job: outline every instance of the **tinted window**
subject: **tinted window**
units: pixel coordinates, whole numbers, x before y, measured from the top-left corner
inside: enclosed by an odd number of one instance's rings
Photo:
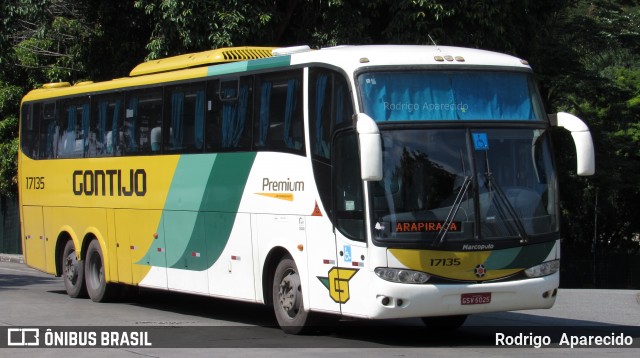
[[[166,104],[167,110],[165,125],[165,151],[170,152],[188,152],[201,151],[204,146],[205,97],[204,82],[196,85],[172,87],[167,90]],[[162,136],[160,132],[160,127],[151,129],[151,147],[154,152],[160,150]]]
[[[93,102],[93,109],[94,113],[91,119],[89,143],[88,157],[97,157],[118,155],[122,152],[119,151],[121,143],[120,139],[121,135],[120,131],[123,121],[123,101],[121,95],[105,95],[96,97]]]
[[[123,152],[125,154],[140,154],[153,153],[151,146],[151,132],[153,129],[160,128],[162,123],[162,89],[151,89],[153,90],[136,91],[128,93],[126,97],[126,107],[123,127],[120,129]]]
[[[252,104],[252,77],[244,77],[238,80],[229,80],[221,81],[218,92],[218,96],[220,103],[220,116],[212,119],[220,121],[208,124],[208,126],[212,126],[208,132],[209,138],[214,145],[211,149],[233,150],[244,149],[250,149],[251,145],[251,132],[250,128]]]
[[[56,102],[46,102],[34,105],[34,115],[36,123],[38,123],[40,128],[39,131],[40,132],[38,148],[39,148],[39,158],[57,158],[58,148],[63,131],[56,115]]]
[[[59,116],[58,121],[59,127],[57,144],[55,148],[58,154],[54,157],[63,158],[79,158],[84,156],[85,150],[89,150],[89,140],[85,141],[85,137],[89,138],[90,118],[90,102],[88,97],[64,101],[60,101]],[[49,124],[46,132],[50,131]]]
[[[303,152],[304,144],[302,89],[302,80],[301,71],[289,72],[259,76],[258,83],[256,118],[254,132],[254,144],[258,150],[290,150]]]
[[[311,152],[316,159],[329,160],[331,151],[331,136],[334,130],[341,126],[351,124],[351,117],[354,113],[348,85],[344,77],[337,72],[326,69],[311,69],[309,79],[309,107]]]
[[[24,153],[31,158],[37,158],[38,154],[38,144],[39,126],[35,118],[32,104],[23,104],[21,111],[21,133],[20,137],[21,141],[21,148]],[[39,104],[34,107],[39,108]]]

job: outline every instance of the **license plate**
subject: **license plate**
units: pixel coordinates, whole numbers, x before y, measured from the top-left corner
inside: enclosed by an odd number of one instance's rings
[[[472,293],[462,294],[461,297],[461,305],[487,304],[491,302],[491,292],[488,292],[484,293]]]

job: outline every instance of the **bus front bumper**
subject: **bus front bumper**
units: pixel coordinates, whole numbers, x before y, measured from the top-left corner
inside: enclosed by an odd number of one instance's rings
[[[383,280],[373,274],[373,283],[370,287],[369,297],[371,306],[371,319],[381,319],[461,315],[480,313],[518,310],[551,308],[555,302],[559,281],[559,272],[545,277],[506,282],[434,285],[424,284],[408,284],[396,283]]]

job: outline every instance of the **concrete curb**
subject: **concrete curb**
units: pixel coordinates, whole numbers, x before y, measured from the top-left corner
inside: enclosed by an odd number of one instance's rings
[[[24,264],[24,259],[23,255],[11,254],[0,254],[0,262],[6,262],[19,263]]]

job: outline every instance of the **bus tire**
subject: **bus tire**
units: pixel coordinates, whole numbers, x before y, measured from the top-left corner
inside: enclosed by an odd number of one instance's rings
[[[309,312],[304,310],[303,300],[300,277],[297,267],[292,257],[286,254],[281,260],[277,266],[274,274],[272,291],[273,305],[276,318],[279,325],[284,332],[290,334],[300,334],[306,332],[309,319]]]
[[[107,283],[105,278],[104,267],[104,259],[99,242],[96,240],[92,240],[87,249],[85,260],[85,279],[87,292],[92,301],[97,302],[106,302],[112,300],[117,294],[118,285]]]
[[[67,240],[67,241],[64,247],[61,259],[62,265],[62,275],[66,291],[69,296],[73,298],[82,298],[87,296],[87,294],[84,277],[84,266],[82,261],[78,260],[74,244],[72,240]]]
[[[422,317],[423,323],[428,327],[432,329],[443,330],[455,330],[462,326],[467,319],[468,315],[456,315],[452,316],[446,316],[426,317]]]

